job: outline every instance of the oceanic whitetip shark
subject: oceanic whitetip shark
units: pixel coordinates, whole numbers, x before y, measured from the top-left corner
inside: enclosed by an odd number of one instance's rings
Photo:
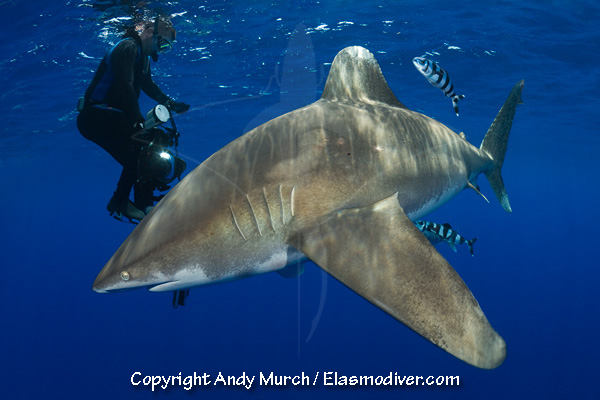
[[[439,207],[467,187],[477,188],[477,176],[484,172],[506,212],[511,210],[500,172],[513,119],[523,86],[523,80],[514,87],[478,149],[438,121],[406,108],[392,93],[373,54],[361,47],[346,47],[334,59],[320,100],[265,123],[226,145],[197,167],[168,193],[123,243],[97,276],[92,289],[101,293],[148,286],[150,291],[174,291],[293,267],[308,258],[338,280],[427,339],[465,362],[481,368],[495,368],[505,360],[506,343],[492,328],[469,289],[447,261],[433,247],[413,222]]]

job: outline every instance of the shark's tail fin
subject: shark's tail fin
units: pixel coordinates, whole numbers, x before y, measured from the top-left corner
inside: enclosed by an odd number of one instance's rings
[[[512,211],[502,178],[501,171],[506,151],[509,135],[517,105],[522,103],[521,94],[524,84],[524,80],[522,80],[514,86],[504,104],[486,134],[480,147],[481,151],[488,154],[493,160],[493,166],[485,172],[492,188],[505,211],[510,212]]]

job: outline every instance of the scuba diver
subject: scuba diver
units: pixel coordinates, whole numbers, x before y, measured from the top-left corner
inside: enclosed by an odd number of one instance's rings
[[[134,223],[141,220],[151,210],[155,200],[154,190],[169,190],[168,184],[185,170],[185,162],[172,154],[168,148],[177,144],[178,133],[171,118],[172,129],[162,130],[154,127],[169,119],[171,112],[182,113],[189,109],[189,105],[172,99],[161,90],[151,77],[149,56],[156,62],[160,53],[168,53],[171,49],[177,33],[169,21],[157,17],[154,22],[146,22],[138,27],[142,30],[139,34],[133,27],[128,29],[123,38],[106,53],[83,97],[79,100],[77,125],[82,136],[100,146],[122,165],[123,169],[115,191],[107,206],[110,215],[117,219]],[[160,104],[147,115],[153,114],[151,120],[159,122],[149,125],[140,111],[138,101],[141,90]],[[132,187],[134,188],[134,203],[129,198]]]

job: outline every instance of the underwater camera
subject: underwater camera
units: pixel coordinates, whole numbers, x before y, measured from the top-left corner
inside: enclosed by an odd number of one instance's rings
[[[137,135],[137,139],[147,143],[142,148],[138,163],[138,168],[140,180],[160,191],[164,191],[169,189],[168,184],[172,182],[175,178],[179,178],[186,168],[186,162],[177,156],[177,150],[179,134],[169,110],[164,106],[159,104],[148,112],[145,125],[145,130],[141,133]],[[162,126],[161,125],[170,120],[171,122],[171,128]]]

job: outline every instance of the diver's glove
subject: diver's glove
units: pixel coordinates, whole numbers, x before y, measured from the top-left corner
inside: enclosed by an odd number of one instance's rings
[[[165,104],[168,109],[173,112],[175,112],[179,114],[183,113],[189,110],[190,106],[191,105],[182,102],[178,102],[173,100],[174,99],[169,99]]]

